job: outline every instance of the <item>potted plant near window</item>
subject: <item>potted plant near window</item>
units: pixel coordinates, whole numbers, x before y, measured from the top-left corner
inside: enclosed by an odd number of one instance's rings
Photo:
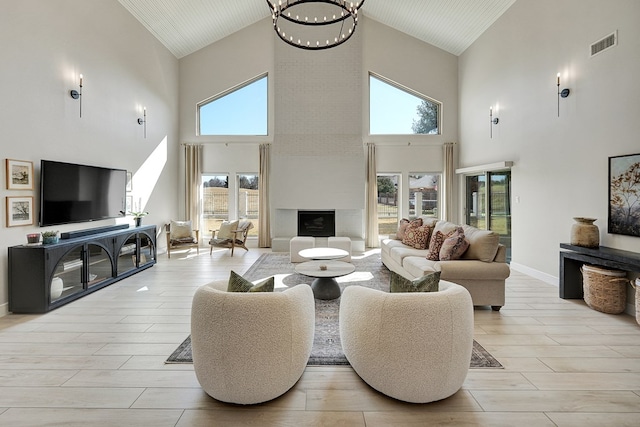
[[[43,238],[43,244],[51,244],[58,243],[58,232],[57,230],[55,231],[46,231],[41,233]]]
[[[135,222],[135,226],[138,227],[142,225],[142,218],[145,216],[149,214],[149,212],[136,212],[130,211],[129,214],[133,216]]]

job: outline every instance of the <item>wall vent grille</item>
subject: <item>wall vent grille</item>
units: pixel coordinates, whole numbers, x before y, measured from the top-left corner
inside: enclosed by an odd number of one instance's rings
[[[595,42],[590,45],[590,58],[608,49],[617,45],[618,38],[617,35],[617,31],[616,31],[599,40]]]

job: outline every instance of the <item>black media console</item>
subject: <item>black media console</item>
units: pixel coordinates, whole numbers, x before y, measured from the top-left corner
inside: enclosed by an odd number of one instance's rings
[[[8,248],[9,272],[9,311],[15,313],[44,313],[56,308],[150,267],[156,263],[156,225],[139,227],[119,226],[113,228],[82,231],[81,235],[76,234],[55,244],[21,245]]]
[[[580,269],[583,264],[589,264],[627,271],[632,271],[636,272],[640,271],[640,253],[638,253],[601,246],[597,248],[588,248],[562,243],[559,247],[567,251],[560,251],[560,272],[559,276],[560,280],[560,298],[567,299],[583,299],[583,290],[582,275]]]

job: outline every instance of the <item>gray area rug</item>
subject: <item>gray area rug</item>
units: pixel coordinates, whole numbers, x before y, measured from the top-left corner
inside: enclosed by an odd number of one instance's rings
[[[348,365],[349,363],[343,353],[340,340],[338,322],[340,298],[333,300],[315,300],[316,316],[314,343],[308,365]],[[270,253],[261,255],[243,276],[249,280],[254,281],[272,276],[276,277],[276,291],[302,283],[311,284],[313,278],[295,273],[294,266],[290,261],[288,253]],[[362,258],[353,258],[352,262],[357,269],[354,273],[337,279],[341,289],[354,284],[389,292],[389,270],[382,264],[379,253]],[[474,340],[470,368],[502,368],[502,365]],[[174,352],[165,363],[192,363],[191,346],[191,341],[189,336]]]

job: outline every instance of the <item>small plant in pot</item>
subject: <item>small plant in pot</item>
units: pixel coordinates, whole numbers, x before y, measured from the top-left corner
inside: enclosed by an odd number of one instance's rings
[[[133,216],[135,222],[135,226],[138,227],[142,225],[142,218],[150,213],[148,212],[135,212],[131,211],[127,213]]]
[[[49,244],[58,243],[58,232],[57,230],[55,231],[46,231],[41,233],[43,238],[43,241],[42,239],[43,244]]]

